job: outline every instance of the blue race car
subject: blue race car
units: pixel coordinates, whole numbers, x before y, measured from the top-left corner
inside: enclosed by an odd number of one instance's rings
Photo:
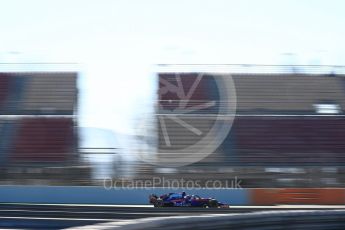
[[[184,192],[180,193],[170,193],[159,196],[152,194],[149,197],[149,202],[155,206],[153,207],[193,207],[214,208],[229,208],[229,205],[219,202],[216,199],[212,198],[203,198],[197,195],[189,195]]]

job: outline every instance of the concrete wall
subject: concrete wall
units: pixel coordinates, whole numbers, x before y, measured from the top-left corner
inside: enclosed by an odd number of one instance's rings
[[[264,188],[262,189],[252,189],[250,192],[250,203],[253,205],[263,205],[286,204],[303,204],[310,205],[314,204],[325,205],[334,205],[345,204],[345,189],[341,188],[279,188],[268,189]]]
[[[158,195],[171,192],[181,192],[181,189],[177,190],[173,189],[161,188],[135,189],[122,189],[118,188],[106,189],[104,187],[72,186],[0,186],[0,203],[35,203],[80,204],[148,204],[148,196],[153,193]],[[266,189],[185,189],[184,191],[189,194],[196,194],[205,197],[214,197],[219,201],[233,205],[264,205],[287,204],[318,204],[322,205],[345,204],[345,189],[341,188],[282,188]]]
[[[92,187],[82,186],[78,187],[72,186],[0,186],[0,203],[54,203],[83,204],[148,204],[148,197],[150,193],[161,194],[177,191],[175,192],[180,192],[183,190],[165,189],[161,188],[145,189],[110,189],[108,190],[102,187]],[[184,191],[189,194],[196,194],[205,197],[216,197],[219,201],[235,205],[249,205],[249,199],[248,190],[244,189],[197,189],[187,190]]]

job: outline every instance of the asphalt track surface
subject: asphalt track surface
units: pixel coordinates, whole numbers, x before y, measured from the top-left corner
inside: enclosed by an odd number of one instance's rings
[[[13,229],[60,229],[72,227],[91,225],[99,223],[122,221],[151,217],[176,216],[184,216],[208,214],[241,213],[245,213],[258,211],[277,210],[297,210],[295,209],[306,210],[345,209],[345,206],[293,206],[289,205],[273,206],[235,206],[228,209],[217,208],[213,209],[201,208],[174,207],[170,208],[154,208],[149,205],[67,205],[45,204],[0,204],[0,228]]]

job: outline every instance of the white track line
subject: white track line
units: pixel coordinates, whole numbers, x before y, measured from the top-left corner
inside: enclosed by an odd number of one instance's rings
[[[64,206],[68,207],[71,206],[92,207],[117,207],[122,208],[120,207],[131,208],[153,208],[153,205],[121,205],[103,204],[73,204],[49,203],[50,204],[46,203],[0,203],[1,206],[1,204],[6,205],[14,205],[33,206]]]
[[[0,216],[0,219],[19,219],[36,220],[62,220],[83,221],[121,221],[121,219],[102,219],[80,218],[65,218],[47,217],[25,217],[21,216],[9,217],[4,217]]]
[[[328,209],[332,208],[337,209],[344,209],[345,205],[280,205],[262,206],[264,205],[258,206],[236,205],[231,205],[230,203],[230,210],[231,208],[248,209],[299,209],[311,208]],[[102,204],[104,205],[98,204],[53,204],[41,203],[43,204],[37,203],[0,203],[1,204],[17,205],[30,206],[61,206],[72,207],[76,206],[85,207],[103,207],[134,208],[153,208],[153,205],[120,205]]]

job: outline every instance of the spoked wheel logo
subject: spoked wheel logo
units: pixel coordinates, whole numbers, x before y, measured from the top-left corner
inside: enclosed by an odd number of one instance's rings
[[[214,152],[226,138],[231,128],[236,111],[236,94],[234,84],[231,75],[227,74],[195,73],[161,73],[157,75],[159,80],[158,95],[158,100],[155,119],[155,131],[156,139],[154,148],[150,148],[150,153],[141,154],[142,159],[149,163],[167,167],[178,167],[198,162]]]

